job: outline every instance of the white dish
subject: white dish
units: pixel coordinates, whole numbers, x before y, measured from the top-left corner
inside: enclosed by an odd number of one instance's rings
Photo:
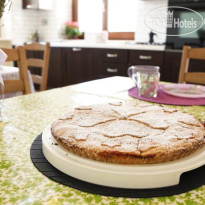
[[[78,179],[88,182],[100,185],[119,188],[157,188],[175,185],[177,185],[179,182],[181,174],[187,171],[192,170],[201,166],[205,164],[205,147],[197,151],[191,155],[182,159],[176,160],[172,162],[163,163],[159,164],[147,165],[119,165],[108,163],[100,162],[88,159],[75,155],[70,152],[66,150],[61,146],[56,144],[58,144],[52,135],[50,129],[49,125],[44,131],[42,135],[42,141],[43,151],[44,155],[49,162],[55,167],[59,170],[66,174]]]
[[[166,93],[175,96],[189,98],[201,98],[205,97],[205,86],[189,84],[165,84],[160,88]]]

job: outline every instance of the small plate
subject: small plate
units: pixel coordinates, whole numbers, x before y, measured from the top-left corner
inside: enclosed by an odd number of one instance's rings
[[[162,85],[162,87],[161,87],[164,92],[168,94],[180,97],[191,98],[201,98],[205,97],[205,86],[189,84],[164,84],[166,85]]]

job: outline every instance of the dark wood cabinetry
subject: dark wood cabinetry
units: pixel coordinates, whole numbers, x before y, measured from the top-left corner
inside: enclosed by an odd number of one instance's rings
[[[101,65],[101,59],[100,52],[101,54],[101,49],[90,48],[90,53],[89,51],[90,59],[90,76],[89,80],[99,79],[101,77],[99,76]]]
[[[165,59],[163,67],[164,67],[164,71],[162,74],[162,78],[160,78],[164,81],[177,83],[178,81],[180,68],[182,53],[182,51],[178,50],[166,50],[165,53]],[[205,72],[205,65],[203,60],[196,60],[190,59],[189,68],[188,67],[189,72]]]
[[[51,47],[50,56],[49,70],[48,75],[48,88],[53,88],[60,87],[64,86],[63,75],[63,65],[62,50],[64,49],[57,47]]]
[[[192,72],[205,72],[205,64],[204,60],[199,60],[191,59],[190,62],[189,67],[189,71]]]
[[[129,53],[129,66],[136,65],[148,65],[159,66],[160,68],[161,77],[160,78],[161,80],[165,80],[163,78],[163,73],[167,71],[165,71],[164,62],[164,52],[162,51],[153,51],[135,50],[130,50]]]
[[[182,52],[183,51],[165,51],[165,55],[163,68],[163,72],[161,74],[161,79],[162,81],[173,82],[178,82],[179,73],[181,60]]]
[[[127,70],[129,66],[134,65],[155,65],[160,67],[161,79],[162,81],[173,82],[178,82],[178,78],[180,66],[181,61],[182,51],[173,50],[157,51],[134,50],[118,49],[92,48],[78,48],[80,47],[66,48],[52,47],[51,50],[50,63],[50,67],[48,79],[48,88],[59,87],[74,84],[96,79],[113,76],[127,76]],[[204,71],[204,64],[199,61],[194,61],[190,60],[190,71]]]
[[[162,66],[164,62],[164,52],[160,51],[148,51],[140,50],[134,51],[136,50],[130,50],[129,53],[129,65],[149,65]]]
[[[87,81],[91,79],[91,57],[90,53],[91,49],[75,47],[71,48],[64,48],[63,51],[62,56],[63,54],[63,79],[64,85],[67,85],[74,84]]]
[[[48,80],[48,88],[51,88],[64,86],[101,78],[115,76],[127,76],[127,70],[129,66],[134,65],[155,65],[160,66],[161,78],[162,81],[176,82],[178,78],[179,69],[181,56],[181,52],[148,51],[140,50],[113,49],[93,48],[82,48],[78,47],[68,48],[64,48],[52,47],[51,50],[50,62],[50,66]]]
[[[80,47],[66,48],[52,47],[51,50],[49,70],[48,81],[48,88],[62,87],[63,86],[79,83],[99,78],[99,76],[100,70],[99,72],[100,66],[99,49],[81,48]]]
[[[100,68],[99,77],[101,78],[106,77],[117,76],[115,75],[121,76],[125,76],[127,75],[128,61],[128,50],[110,49],[100,49],[99,56],[100,64]]]
[[[111,49],[101,49],[100,54],[101,59],[103,62],[120,63],[127,63],[128,59],[128,50]]]
[[[64,86],[63,75],[63,65],[62,52],[63,48],[59,47],[51,47],[50,54],[49,68],[48,77],[48,81],[47,88],[53,88],[60,87]],[[39,51],[27,51],[26,54],[27,54],[27,58],[34,58],[43,59],[43,52]],[[42,69],[40,68],[33,67],[29,67],[29,71],[30,70],[32,74],[42,75]],[[38,91],[39,88],[38,84],[37,86],[36,84],[35,87]]]
[[[106,77],[117,76],[115,75],[120,76],[127,76],[127,72],[128,66],[127,64],[113,63],[102,62],[101,66],[100,77]]]

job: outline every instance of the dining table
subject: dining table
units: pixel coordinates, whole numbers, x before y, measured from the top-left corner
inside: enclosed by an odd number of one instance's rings
[[[150,103],[128,96],[128,89],[134,86],[131,79],[127,77],[114,76],[114,77],[105,78],[68,86],[16,97],[2,100],[0,123],[0,204],[53,204],[108,204],[112,205],[119,204],[134,204],[141,205],[146,204],[153,205],[174,204],[201,205],[205,204],[205,185],[181,194],[168,196],[148,198],[139,198],[117,197],[107,196],[85,192],[58,183],[48,178],[38,171],[31,161],[30,152],[31,145],[37,136],[54,120],[66,112],[78,106],[115,102],[135,101],[139,103]],[[177,109],[194,115],[205,122],[205,106],[186,106],[164,105],[162,106],[172,107]]]

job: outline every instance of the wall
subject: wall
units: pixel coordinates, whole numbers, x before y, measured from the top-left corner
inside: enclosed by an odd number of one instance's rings
[[[1,31],[1,38],[11,39],[15,42],[20,42],[29,41],[33,33],[38,30],[40,37],[40,41],[55,41],[61,38],[61,34],[63,30],[64,24],[67,21],[71,19],[72,13],[72,0],[60,0],[60,4],[58,0],[53,0],[53,8],[51,11],[43,10],[34,10],[22,9],[22,0],[13,0],[12,5],[9,11],[6,11],[2,19],[2,23],[3,25]]]
[[[41,37],[41,40],[46,41],[55,41],[61,39],[62,39],[62,34],[64,30],[64,23],[72,19],[72,0],[54,0],[53,10],[52,11],[48,11],[40,10],[39,12],[38,23],[38,27],[39,33]],[[46,20],[49,23],[45,24]]]
[[[146,14],[153,9],[165,6],[169,5],[168,4],[168,0],[137,0],[137,24],[135,36],[135,40],[138,42],[148,42],[149,38],[149,37],[148,33],[151,31],[145,26],[144,21],[144,15]],[[162,43],[166,41],[166,36],[157,34],[158,35],[154,37],[155,42],[157,42]]]
[[[22,9],[22,0],[13,0],[11,8],[9,12],[5,12],[3,19],[2,36],[4,38],[11,39],[15,42],[22,42],[30,40],[31,35],[38,29],[40,36],[40,40],[45,41],[55,41],[61,38],[64,25],[64,22],[71,20],[72,12],[72,0],[53,0],[53,7],[52,11],[38,10],[32,10]],[[137,0],[137,10],[136,29],[135,40],[138,42],[148,42],[149,37],[148,34],[150,31],[144,24],[144,15],[151,10],[158,7],[167,6],[169,0]],[[155,42],[165,42],[166,36],[158,34],[155,38]]]

